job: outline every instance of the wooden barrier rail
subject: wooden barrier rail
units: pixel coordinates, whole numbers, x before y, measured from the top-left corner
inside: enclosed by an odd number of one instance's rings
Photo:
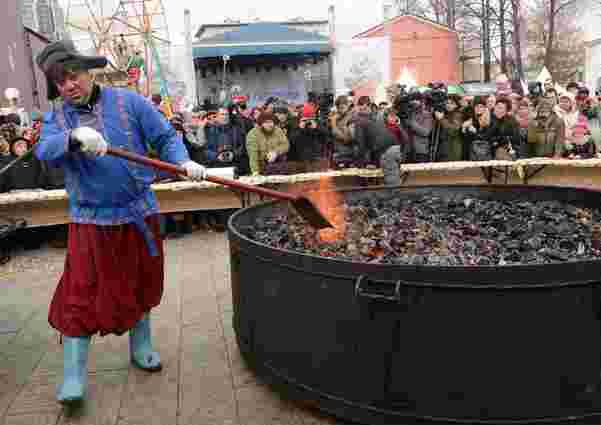
[[[601,159],[581,160],[537,159],[511,161],[451,162],[416,164],[405,164],[401,166],[404,185],[475,184],[522,184],[555,185],[601,188]],[[183,181],[153,185],[162,213],[239,208],[263,201],[254,195],[243,194],[208,182],[197,183]],[[65,190],[35,190],[31,191],[19,191],[0,194],[0,216],[25,219],[29,227],[36,227],[69,223],[67,207],[68,197]],[[329,188],[382,184],[383,171],[366,169],[348,169],[336,171],[277,176],[240,177],[242,182],[254,185],[264,185],[286,191],[299,190],[307,191],[321,188],[322,183],[327,180]]]

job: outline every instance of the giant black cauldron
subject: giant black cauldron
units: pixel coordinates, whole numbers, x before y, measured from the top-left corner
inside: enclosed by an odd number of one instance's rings
[[[403,266],[356,263],[278,250],[247,238],[237,229],[286,206],[277,201],[241,210],[232,216],[229,225],[235,332],[241,353],[250,367],[283,394],[345,419],[367,424],[450,423],[580,423],[601,423],[601,340],[600,301],[601,261],[563,263],[544,265],[464,267]],[[562,200],[582,207],[601,207],[601,192],[574,188],[509,186],[444,186],[421,188],[342,190],[346,199],[381,196],[457,195],[494,199]]]

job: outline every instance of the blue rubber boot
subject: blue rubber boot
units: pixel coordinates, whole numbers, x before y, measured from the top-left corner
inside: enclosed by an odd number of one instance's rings
[[[91,337],[69,337],[63,336],[64,363],[64,379],[62,385],[58,388],[57,398],[60,403],[67,404],[72,404],[82,402],[85,396],[87,383],[88,367],[88,357],[90,341]]]
[[[130,354],[132,363],[137,367],[143,370],[151,372],[156,372],[161,370],[162,366],[159,354],[152,348],[150,324],[150,318],[148,312],[130,331],[129,335],[130,343]]]

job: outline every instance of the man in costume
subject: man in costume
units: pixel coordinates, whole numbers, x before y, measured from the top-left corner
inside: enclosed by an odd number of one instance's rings
[[[38,158],[64,170],[71,219],[65,268],[50,305],[48,322],[63,335],[64,361],[64,379],[56,397],[63,403],[79,402],[84,399],[87,382],[87,362],[91,335],[122,334],[129,330],[131,362],[146,371],[159,371],[162,367],[159,355],[151,346],[150,311],[160,303],[163,290],[164,257],[159,228],[159,210],[156,198],[150,187],[155,175],[152,169],[110,156],[105,156],[109,144],[145,155],[152,147],[162,160],[180,165],[185,169],[189,180],[200,181],[207,175],[204,167],[190,160],[182,141],[168,122],[147,100],[132,91],[102,87],[95,84],[89,70],[106,66],[107,58],[81,56],[71,42],[64,41],[50,44],[37,56],[37,63],[47,77],[49,100],[61,99],[45,117],[40,141],[36,144],[35,153]]]

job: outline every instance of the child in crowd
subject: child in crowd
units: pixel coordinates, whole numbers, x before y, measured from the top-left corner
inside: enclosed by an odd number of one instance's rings
[[[590,159],[596,157],[596,147],[590,134],[591,134],[585,118],[581,117],[572,129],[572,134],[571,141],[566,144],[566,149],[563,156],[570,159]]]

